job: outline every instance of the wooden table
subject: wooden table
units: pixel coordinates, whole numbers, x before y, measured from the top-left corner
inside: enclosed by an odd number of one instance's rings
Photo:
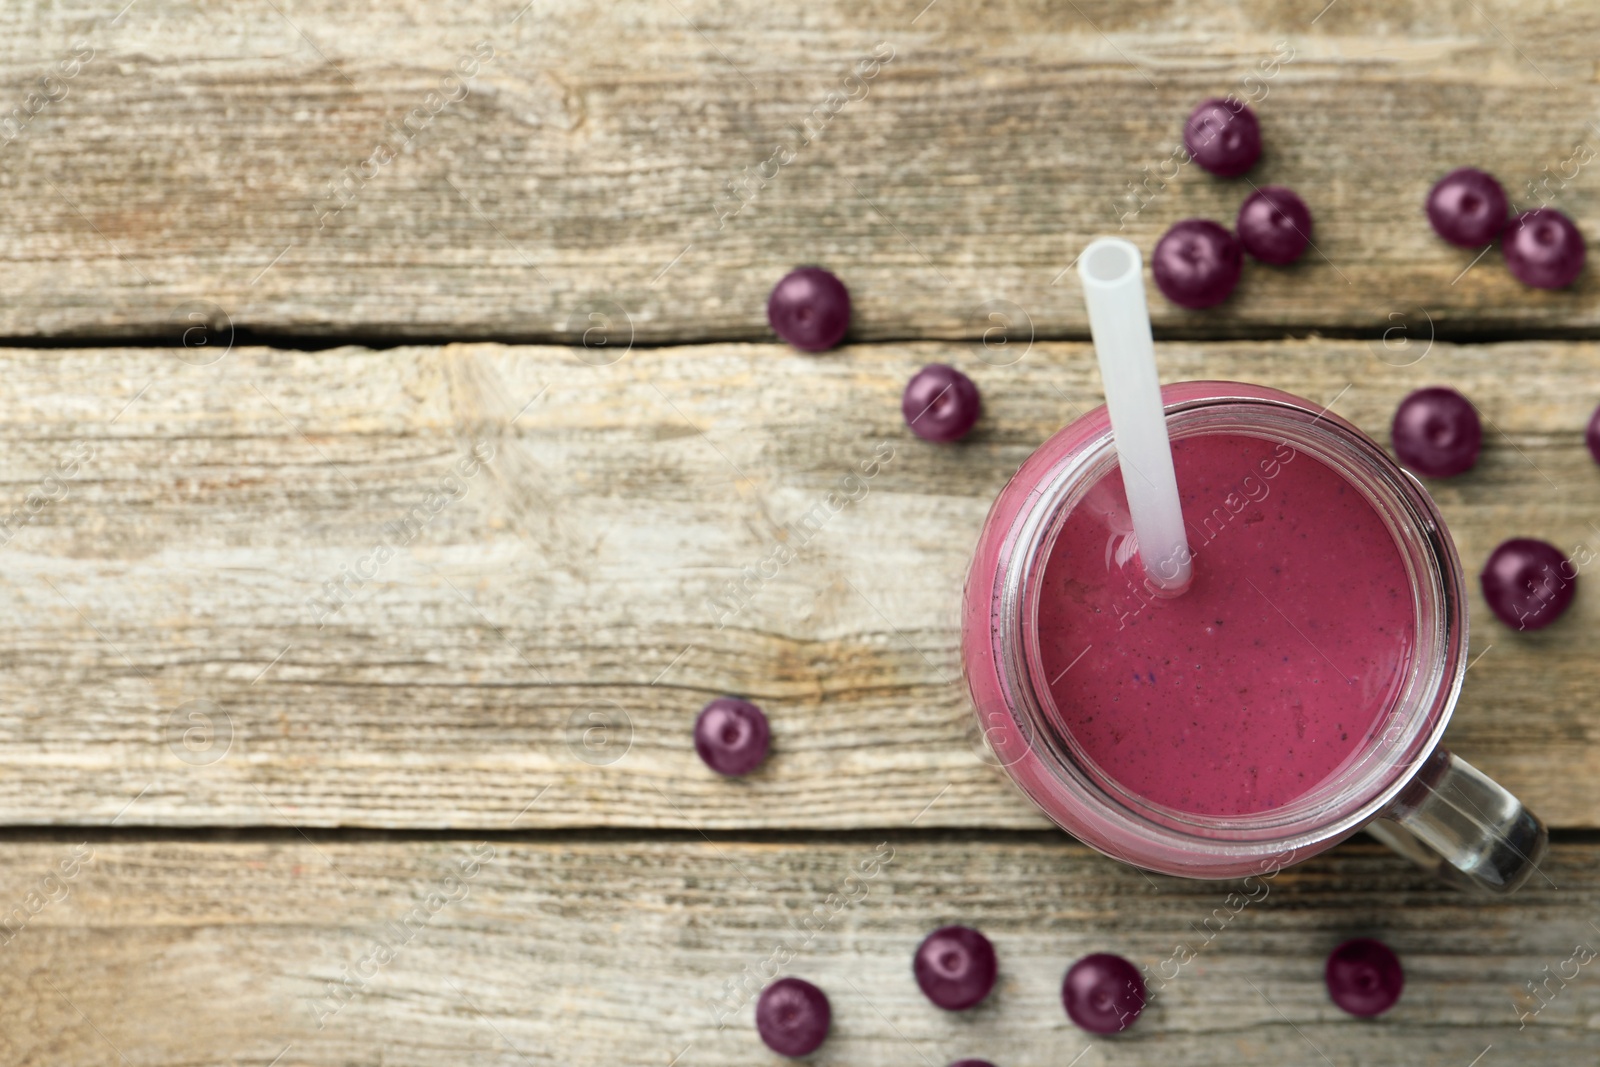
[[[1419,209],[1431,180],[1458,164],[1489,168],[1523,206],[1548,200],[1600,237],[1598,8],[1575,0],[1399,7],[1360,0],[1039,5],[700,2],[333,5],[325,0],[66,2],[0,11],[0,185],[0,514],[6,611],[0,626],[0,1052],[22,1064],[720,1064],[776,1062],[754,1035],[750,997],[778,957],[833,998],[835,1028],[816,1064],[929,1064],[980,1054],[1002,1065],[1591,1063],[1600,1044],[1600,979],[1569,961],[1600,940],[1597,600],[1586,592],[1551,630],[1520,635],[1494,621],[1473,589],[1472,667],[1448,742],[1532,804],[1554,827],[1549,863],[1519,896],[1487,904],[1447,890],[1368,841],[1285,871],[1267,899],[1219,923],[1228,885],[1142,875],[1056,833],[985,759],[958,673],[957,592],[986,505],[1025,455],[1099,395],[1072,258],[1091,236],[1121,230],[1146,248],[1178,218],[1230,218],[1248,188],[1173,162],[1182,116],[1206,94],[1255,98],[1268,146],[1250,181],[1295,186],[1316,213],[1316,252],[1289,270],[1253,266],[1226,307],[1194,314],[1153,299],[1164,376],[1249,379],[1320,400],[1381,438],[1397,399],[1421,384],[1448,383],[1471,395],[1488,421],[1483,460],[1435,492],[1470,569],[1509,535],[1600,546],[1600,476],[1581,439],[1600,392],[1598,272],[1555,294],[1521,288],[1499,260],[1435,240]],[[1154,969],[1182,943],[1198,952],[1127,1035],[1091,1039],[1059,1010],[1061,971],[1084,952],[1113,950]],[[808,261],[838,271],[857,298],[850,345],[815,358],[772,343],[762,304],[776,277]],[[959,1018],[930,1007],[909,977],[909,956],[925,931],[956,920],[988,931],[1002,956],[998,993]],[[689,725],[705,700],[729,692],[758,699],[773,720],[774,756],[747,781],[717,781],[694,756]],[[897,406],[904,379],[929,360],[956,363],[983,388],[985,418],[966,444],[935,448],[906,434]],[[1405,999],[1375,1022],[1344,1017],[1321,987],[1323,954],[1356,933],[1385,938],[1406,961]],[[713,602],[862,460],[886,446],[894,458],[731,619]]]

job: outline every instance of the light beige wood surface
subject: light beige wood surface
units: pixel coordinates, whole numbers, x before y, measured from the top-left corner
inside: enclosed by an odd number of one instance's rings
[[[737,983],[775,957],[828,993],[835,1026],[812,1064],[943,1064],[980,1055],[1006,1067],[1082,1064],[1469,1064],[1493,1045],[1482,1063],[1579,1064],[1592,1058],[1600,1001],[1591,968],[1567,964],[1580,944],[1593,956],[1600,859],[1593,843],[1558,845],[1537,879],[1514,901],[1482,903],[1440,886],[1375,845],[1351,845],[1250,888],[1143,876],[1052,835],[953,841],[889,832],[767,844],[677,839],[342,841],[87,841],[72,836],[0,846],[5,908],[53,895],[0,949],[0,1032],[8,1063],[70,1067],[118,1064],[436,1065],[784,1064],[760,1045]],[[997,945],[1001,979],[989,1000],[968,1014],[945,1014],[924,1000],[911,977],[911,955],[924,933],[950,920],[979,926]],[[1119,952],[1148,970],[1153,996],[1145,1014],[1126,1035],[1096,1038],[1072,1027],[1059,1003],[1061,977],[1070,962],[1093,951]],[[1349,936],[1380,936],[1401,954],[1407,982],[1399,1006],[1378,1020],[1354,1020],[1329,1003],[1321,974],[1325,953]],[[1180,968],[1167,963],[1181,944],[1196,956]],[[1257,903],[1227,904],[1229,894],[1249,892]]]
[[[1198,5],[1179,1],[972,5],[951,0],[793,5],[685,0],[645,5],[512,0],[468,6],[431,0],[352,8],[326,0],[69,2],[0,11],[0,116],[17,107],[26,120],[0,151],[0,336],[175,337],[189,302],[210,302],[237,325],[280,337],[577,340],[595,311],[626,315],[640,340],[763,339],[765,294],[790,266],[819,261],[841,273],[857,298],[857,338],[980,336],[997,300],[1042,336],[1083,336],[1086,324],[1071,262],[1088,238],[1123,227],[1146,251],[1173,221],[1198,215],[1230,223],[1251,186],[1173,163],[1184,117],[1199,99],[1231,92],[1257,103],[1267,148],[1248,182],[1295,186],[1314,210],[1316,251],[1290,271],[1252,266],[1229,306],[1200,314],[1153,302],[1160,328],[1196,337],[1317,328],[1375,332],[1422,306],[1448,330],[1593,330],[1599,322],[1592,269],[1570,293],[1545,294],[1515,284],[1493,251],[1481,261],[1432,237],[1420,205],[1442,172],[1469,163],[1498,173],[1518,205],[1554,204],[1600,233],[1594,47],[1600,12],[1582,0],[1398,6],[1351,0]],[[465,57],[470,79],[444,81]]]
[[[603,350],[466,346],[312,352],[236,349],[211,366],[187,365],[207,349],[0,352],[0,478],[9,507],[41,506],[0,552],[0,579],[10,608],[0,626],[0,823],[514,829],[614,826],[681,828],[1041,827],[1044,821],[984,758],[960,672],[956,609],[970,551],[990,501],[1020,461],[1055,429],[1095,403],[1100,386],[1086,346],[1038,344],[1001,367],[963,344],[857,346],[815,358],[770,345],[631,350],[606,367],[579,361]],[[1169,381],[1206,375],[1272,384],[1325,403],[1382,439],[1395,404],[1413,386],[1447,380],[1474,398],[1488,421],[1484,456],[1472,474],[1433,487],[1471,574],[1504,537],[1541,536],[1568,550],[1600,546],[1600,472],[1581,444],[1600,347],[1575,342],[1433,347],[1406,369],[1383,363],[1424,353],[1356,342],[1165,344],[1160,353]],[[1600,826],[1594,719],[1596,603],[1583,577],[1570,616],[1539,634],[1517,634],[1490,617],[1472,583],[1473,664],[1448,743],[1561,827]],[[898,392],[914,369],[937,358],[970,371],[984,392],[985,418],[967,443],[944,448],[916,440],[903,428]],[[689,728],[701,705],[722,693],[747,694],[767,708],[776,740],[767,766],[744,782],[717,779],[695,757]],[[732,616],[710,604],[747,567],[757,571],[782,543],[795,555]],[[331,615],[315,598],[347,568],[372,577],[345,581],[347,602]],[[452,473],[475,446],[489,456],[469,478]],[[815,511],[841,485],[861,499]],[[846,480],[877,456],[871,479]]]

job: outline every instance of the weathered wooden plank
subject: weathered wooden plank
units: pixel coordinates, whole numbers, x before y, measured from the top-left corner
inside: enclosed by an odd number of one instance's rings
[[[476,346],[299,352],[238,348],[210,367],[183,363],[195,350],[0,351],[0,518],[16,522],[0,560],[0,823],[444,827],[647,826],[680,827],[1043,826],[1028,804],[983,759],[959,673],[956,610],[970,550],[991,498],[1032,447],[1098,398],[1098,377],[1086,346],[1038,344],[1010,366],[990,366],[965,347],[930,344],[859,346],[819,359],[764,345],[632,350],[607,367],[584,365],[571,349]],[[1600,540],[1600,475],[1581,444],[1600,347],[1575,342],[1432,348],[1415,366],[1391,368],[1362,342],[1163,345],[1166,376],[1253,379],[1320,400],[1381,436],[1396,400],[1417,384],[1451,381],[1479,403],[1491,427],[1480,467],[1436,492],[1471,569],[1505,536],[1539,535],[1569,549]],[[1600,826],[1592,699],[1599,600],[1581,592],[1568,619],[1539,634],[1515,634],[1491,619],[1473,589],[1473,666],[1449,742],[1560,826]],[[759,699],[773,720],[775,752],[762,772],[738,784],[711,776],[692,752],[689,724],[706,699],[731,691]],[[934,358],[959,362],[982,386],[987,414],[968,443],[936,448],[904,432],[897,395],[908,374]],[[795,553],[733,613],[713,603],[746,568],[759,572],[783,542]],[[476,442],[490,458],[460,476]],[[859,500],[815,510],[840,488]]]
[[[1587,1062],[1600,1003],[1592,970],[1571,963],[1577,945],[1594,954],[1600,854],[1593,843],[1558,843],[1541,878],[1510,901],[1478,901],[1442,887],[1374,845],[1351,845],[1250,887],[1247,905],[1239,887],[1143,876],[1054,836],[983,842],[902,838],[888,837],[759,844],[699,840],[308,842],[295,837],[256,843],[52,840],[0,846],[0,877],[13,931],[0,949],[0,1038],[10,1063],[50,1065],[244,1063],[267,1065],[436,1064],[778,1063],[758,1044],[748,995],[775,966],[818,983],[831,998],[835,1026],[814,1063],[942,1063],[978,1054],[1006,1067],[1096,1061],[1119,1064],[1374,1063],[1469,1064],[1492,1043],[1495,1060],[1530,1063]],[[924,1001],[911,976],[910,956],[926,931],[952,920],[981,927],[998,947],[1001,980],[989,1000],[969,1014],[947,1015]],[[1148,969],[1154,997],[1133,1030],[1110,1039],[1073,1028],[1059,1005],[1061,975],[1072,960],[1093,951],[1116,951]],[[1375,1021],[1354,1020],[1330,1004],[1321,980],[1324,954],[1348,936],[1380,936],[1402,956],[1407,982],[1399,1006]]]
[[[1230,92],[1258,102],[1268,148],[1251,181],[1297,186],[1314,208],[1317,251],[1292,270],[1251,269],[1230,306],[1197,315],[1154,301],[1160,328],[1207,337],[1310,327],[1380,330],[1420,305],[1449,331],[1583,329],[1600,324],[1593,270],[1570,293],[1534,293],[1512,282],[1494,253],[1463,276],[1474,255],[1433,239],[1419,208],[1427,186],[1445,170],[1471,162],[1499,173],[1519,204],[1556,203],[1600,235],[1600,192],[1590,162],[1600,93],[1592,76],[1600,13],[1580,0],[1498,1],[1399,11],[1354,0],[1237,5],[1156,0],[972,9],[949,3],[780,4],[692,0],[649,6],[514,1],[470,7],[424,0],[362,11],[358,33],[345,6],[321,0],[258,4],[145,0],[130,6],[72,1],[0,11],[0,190],[0,336],[176,337],[192,301],[213,304],[237,326],[282,336],[574,340],[600,311],[625,321],[642,341],[765,339],[765,293],[795,263],[822,262],[842,273],[857,298],[856,338],[978,337],[999,300],[1041,336],[1083,336],[1085,321],[1070,263],[1087,238],[1122,227],[1146,249],[1175,220],[1200,214],[1230,222],[1248,188],[1173,162],[1184,115],[1203,96]]]

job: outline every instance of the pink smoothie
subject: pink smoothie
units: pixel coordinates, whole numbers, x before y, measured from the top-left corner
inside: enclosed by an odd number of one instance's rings
[[[1182,812],[1224,816],[1256,813],[1286,805],[1326,781],[1382,727],[1410,668],[1415,629],[1411,591],[1402,557],[1385,524],[1357,490],[1322,462],[1283,443],[1219,433],[1174,441],[1174,460],[1193,557],[1194,584],[1184,596],[1163,601],[1149,593],[1132,547],[1121,475],[1114,468],[1070,514],[1047,561],[1039,602],[1040,653],[1061,726],[1105,774],[1133,793]]]

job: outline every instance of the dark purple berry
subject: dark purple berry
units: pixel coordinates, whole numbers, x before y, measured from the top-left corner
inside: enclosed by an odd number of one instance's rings
[[[708,767],[721,774],[729,776],[742,776],[756,769],[767,755],[770,739],[770,730],[767,718],[757,705],[741,699],[726,697],[713,700],[702,709],[695,723],[694,734],[696,750]]]
[[[1208,308],[1225,300],[1237,285],[1242,269],[1242,252],[1239,244],[1232,234],[1215,222],[1201,219],[1191,219],[1176,223],[1158,242],[1152,255],[1152,271],[1159,290],[1172,302],[1191,309]]]
[[[1078,960],[1066,973],[1062,990],[1062,999],[1067,1014],[1076,1025],[1094,1033],[1116,1033],[1132,1024],[1143,1010],[1146,1000],[1145,984],[1137,968],[1126,959],[1112,954],[1096,953]]]
[[[1392,950],[1382,942],[1368,938],[1355,938],[1342,943],[1329,955],[1325,970],[1325,980],[1331,998],[1338,1007],[1351,1014],[1361,1016],[1374,1016],[1388,1010],[1399,1000],[1404,984],[1404,976],[1400,961]]]
[[[1312,225],[1311,215],[1304,201],[1290,189],[1279,186],[1268,186],[1256,190],[1241,206],[1236,222],[1236,232],[1243,249],[1256,259],[1273,265],[1286,265],[1298,259],[1309,245]]]
[[[775,1052],[790,1057],[805,1056],[816,1050],[827,1037],[831,1021],[831,1009],[826,995],[814,985],[801,979],[790,977],[774,981],[761,992],[756,1008],[756,1022],[758,1033],[765,1044]]]
[[[1586,429],[1585,440],[1589,451],[1596,463],[1600,463],[1600,407],[1597,407],[1590,420]]]
[[[790,272],[772,289],[767,308],[769,324],[780,338],[797,348],[808,351],[822,351],[833,347],[842,339],[850,323],[851,302],[848,290],[836,276],[820,267],[801,267]]]
[[[918,436],[930,441],[952,442],[966,435],[977,421],[981,406],[978,388],[969,377],[952,367],[940,364],[933,364],[925,367],[909,380],[902,397],[902,411],[909,428]]]
[[[1551,208],[1539,208],[1522,214],[1513,220],[1502,235],[1502,250],[1508,267],[1517,278],[1528,286],[1546,289],[1559,289],[1571,284],[1582,270],[1585,260],[1585,243],[1581,233],[1567,216]]]
[[[1259,124],[1252,110],[1242,103],[1231,103],[1222,99],[1209,99],[1196,106],[1187,119],[1184,130],[1184,143],[1191,157],[1203,168],[1222,177],[1237,177],[1250,169],[1260,156],[1262,144]]]
[[[1426,211],[1433,228],[1446,241],[1463,247],[1474,247],[1486,244],[1500,235],[1507,222],[1508,202],[1502,187],[1496,179],[1484,171],[1469,167],[1456,170],[1442,178],[1432,188],[1426,201]]]
[[[1519,538],[1505,541],[1492,552],[1480,576],[1484,597],[1492,611],[1507,625],[1526,630],[1536,630],[1551,624],[1565,612],[1575,595],[1577,570],[1555,546],[1537,539]]]
[[[953,1062],[949,1067],[995,1067],[988,1061],[971,1058]]]
[[[997,961],[992,943],[979,931],[965,926],[945,926],[926,936],[915,954],[913,964],[914,977],[923,992],[936,1006],[953,1011],[965,1010],[981,1002],[991,991],[996,981]]]
[[[1482,433],[1479,417],[1473,405],[1459,392],[1445,387],[1430,387],[1411,392],[1400,404],[1393,419],[1391,434],[1394,450],[1403,465],[1422,475],[1437,478],[1450,477],[1467,471],[1475,464],[1481,447]]]

